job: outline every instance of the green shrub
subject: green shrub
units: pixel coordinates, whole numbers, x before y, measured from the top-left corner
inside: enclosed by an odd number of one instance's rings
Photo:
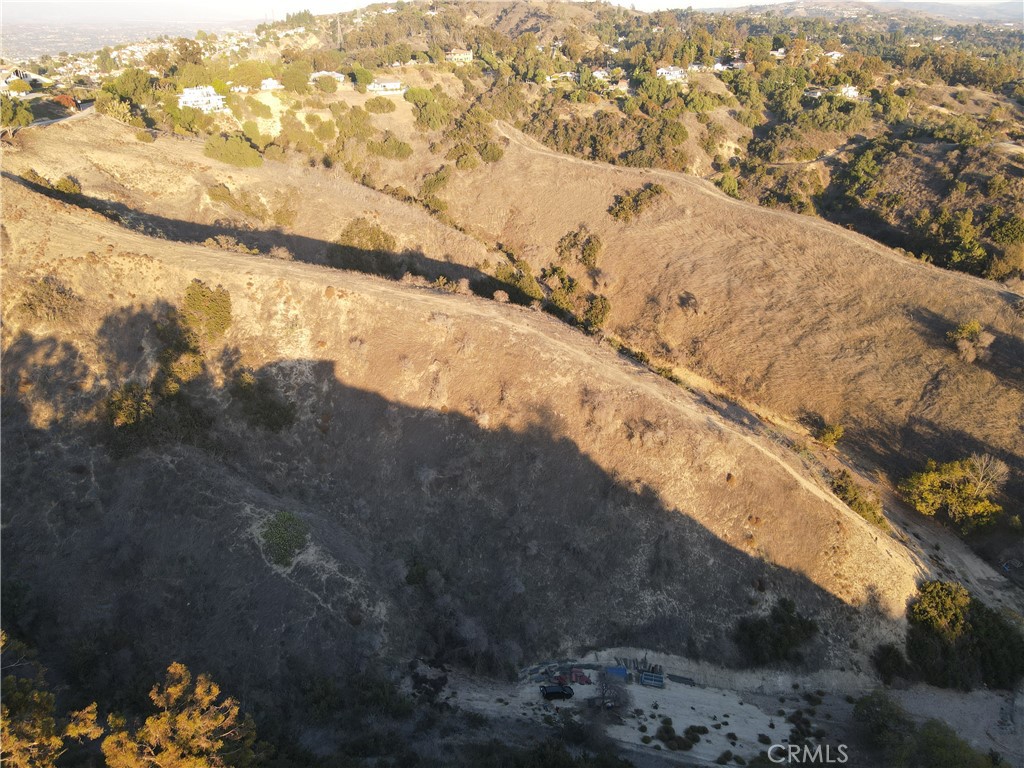
[[[308,534],[307,526],[291,512],[281,511],[265,522],[261,531],[261,537],[265,552],[275,564],[284,567],[290,567],[295,557],[306,545]]]
[[[541,301],[544,297],[543,292],[527,261],[510,256],[510,261],[499,262],[495,270],[495,276],[499,281],[503,282],[516,289],[520,303],[531,300]]]
[[[736,175],[730,171],[726,171],[716,183],[722,191],[729,196],[735,198],[739,198],[739,190],[738,181]]]
[[[588,305],[583,315],[582,320],[585,329],[590,333],[594,333],[602,328],[607,320],[611,310],[610,302],[604,295],[594,295],[590,297]]]
[[[28,168],[22,175],[23,180],[31,184],[42,187],[49,190],[53,190],[53,186],[48,179],[44,177],[32,168]]]
[[[268,209],[257,194],[241,189],[236,195],[225,185],[219,184],[207,189],[206,194],[211,201],[221,203],[236,211],[256,219],[264,223],[270,216]]]
[[[318,91],[322,93],[335,93],[338,87],[336,79],[334,77],[324,76],[316,79],[315,85]]]
[[[0,125],[7,127],[22,127],[30,125],[33,121],[34,117],[31,107],[20,99],[12,98],[5,94],[0,94]]]
[[[662,724],[657,730],[655,737],[659,740],[666,743],[672,741],[676,738],[676,733],[670,723],[668,724]]]
[[[236,134],[231,136],[215,135],[207,139],[204,149],[204,153],[207,157],[240,167],[257,167],[262,165],[264,159],[243,135]]]
[[[434,101],[434,94],[428,89],[417,87],[411,87],[406,89],[403,98],[418,108],[422,107]]]
[[[953,342],[964,340],[974,342],[979,338],[983,331],[983,327],[977,319],[971,319],[961,323],[954,329],[947,333],[947,339]]]
[[[424,177],[420,190],[420,198],[435,197],[437,193],[448,183],[451,177],[451,171],[447,166],[443,166],[436,171]]]
[[[597,267],[597,262],[603,247],[603,243],[597,234],[593,234],[586,237],[582,244],[578,257],[579,262],[588,268],[593,269]]]
[[[150,131],[146,130],[138,130],[135,135],[136,140],[145,143],[151,143],[155,142],[155,137]]]
[[[152,417],[154,405],[153,394],[150,389],[132,381],[115,390],[107,399],[107,408],[110,422],[115,429],[130,431],[139,431],[148,420]]]
[[[889,525],[883,514],[881,502],[875,495],[855,483],[851,474],[847,470],[843,469],[831,476],[831,487],[834,493],[848,506],[859,515],[872,524],[884,530],[889,530]]]
[[[56,182],[52,182],[31,168],[24,172],[22,177],[25,181],[51,191],[57,192],[63,195],[78,195],[82,193],[82,189],[79,183],[71,177],[66,175],[61,177]]]
[[[180,313],[180,317],[183,328],[202,343],[211,344],[224,335],[232,322],[230,293],[220,286],[212,290],[204,281],[195,279],[186,289]]]
[[[63,176],[53,184],[54,190],[66,195],[77,195],[82,193],[82,189],[79,183],[69,176]]]
[[[924,471],[912,475],[900,485],[899,489],[905,500],[919,513],[930,516],[942,514],[965,533],[980,525],[991,524],[1002,511],[1002,507],[991,500],[991,496],[998,492],[1008,478],[1009,470],[1005,463],[987,454],[974,454],[968,458],[939,465],[934,460],[929,460]]]
[[[560,259],[564,260],[574,256],[580,263],[589,268],[596,268],[598,259],[603,247],[603,243],[598,235],[590,233],[585,225],[580,225],[579,229],[568,232],[560,239],[556,247]]]
[[[35,319],[53,322],[71,320],[76,316],[84,302],[74,291],[52,274],[28,283],[18,305],[22,310]]]
[[[363,217],[359,217],[349,222],[336,242],[340,246],[368,251],[385,252],[393,252],[398,244],[395,238],[374,222]]]
[[[616,196],[615,201],[609,209],[609,213],[617,220],[628,223],[638,216],[642,211],[648,207],[661,195],[666,191],[661,185],[649,183],[635,190],[629,191],[622,195]]]
[[[1024,637],[997,612],[972,597],[961,584],[931,580],[920,586],[918,598],[908,607],[907,659],[926,681],[937,686],[968,690],[980,684],[993,688],[1013,689],[1024,675]]]
[[[384,96],[378,96],[368,99],[363,107],[369,112],[377,114],[393,113],[396,109],[396,105],[392,99]]]
[[[484,162],[491,163],[495,163],[502,159],[504,151],[500,144],[489,140],[479,147],[479,155]]]
[[[365,91],[365,86],[373,82],[374,78],[373,74],[368,70],[358,65],[352,67],[351,77],[354,84],[358,86],[362,86]]]
[[[734,640],[740,648],[749,664],[759,665],[781,661],[799,661],[801,657],[797,649],[817,633],[817,627],[814,621],[798,613],[792,599],[780,598],[772,609],[767,617],[744,617],[740,619],[733,633]]]
[[[412,147],[399,139],[390,132],[385,132],[384,138],[380,141],[373,141],[367,142],[367,149],[371,154],[390,159],[405,160],[413,154]]]
[[[840,424],[825,424],[819,432],[818,437],[819,442],[826,448],[830,449],[834,447],[843,436],[845,432],[844,427]]]
[[[947,340],[951,342],[957,351],[961,360],[970,363],[980,358],[985,359],[989,354],[989,348],[995,340],[995,336],[986,330],[977,319],[971,319],[961,323],[954,329],[947,333]]]

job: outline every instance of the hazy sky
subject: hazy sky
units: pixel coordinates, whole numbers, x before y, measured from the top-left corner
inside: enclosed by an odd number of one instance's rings
[[[142,22],[163,21],[187,22],[193,19],[197,24],[207,21],[282,19],[286,13],[306,9],[318,14],[352,10],[368,3],[357,0],[215,0],[208,2],[160,0],[0,0],[0,24],[20,24],[30,22],[45,22],[101,24],[122,21]],[[660,8],[711,7],[737,6],[778,2],[783,0],[628,0],[617,4],[633,5],[639,10],[652,10]],[[959,0],[959,4],[977,4],[990,0]]]

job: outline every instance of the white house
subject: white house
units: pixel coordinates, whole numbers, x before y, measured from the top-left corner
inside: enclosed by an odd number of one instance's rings
[[[670,66],[657,69],[656,76],[668,82],[685,83],[688,79],[688,75],[685,68],[674,66]]]
[[[859,99],[860,96],[858,87],[851,85],[844,85],[839,87],[838,94],[846,98],[853,100]]]
[[[393,80],[383,80],[381,81],[376,81],[367,85],[367,90],[371,92],[385,94],[399,94],[404,91],[404,87],[401,81]]]
[[[178,100],[179,108],[189,107],[207,113],[225,110],[225,98],[216,92],[213,87],[208,85],[188,88],[184,89]]]
[[[280,90],[284,88],[283,84],[274,78],[267,78],[261,81],[260,91],[269,91]]]
[[[546,82],[550,83],[556,81],[564,80],[574,82],[578,82],[578,73],[571,71],[563,71],[550,76],[546,77]]]
[[[334,71],[318,71],[311,74],[309,78],[309,83],[313,83],[318,79],[322,77],[330,77],[340,82],[346,81],[347,77],[342,73]]]
[[[610,73],[605,69],[594,69],[592,73],[593,78],[599,81],[603,82],[607,82],[610,77]]]
[[[465,49],[453,49],[446,52],[445,57],[446,62],[462,64],[472,63],[473,59],[472,51]]]
[[[5,69],[0,76],[0,82],[6,87],[17,80],[22,80],[31,87],[49,86],[55,82],[51,79],[16,67],[12,69]]]
[[[839,51],[830,51],[823,54],[825,58],[829,58],[833,63],[838,61],[844,57],[844,53]]]
[[[786,50],[783,46],[778,49],[769,51],[770,56],[778,60],[783,60],[786,56]]]

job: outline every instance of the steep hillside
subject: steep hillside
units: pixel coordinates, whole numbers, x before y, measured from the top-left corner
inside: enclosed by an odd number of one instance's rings
[[[1024,321],[1012,311],[1020,297],[996,285],[925,265],[822,221],[758,208],[726,197],[699,180],[668,172],[623,170],[558,155],[505,128],[510,143],[501,164],[458,175],[446,195],[454,220],[507,244],[537,268],[558,260],[554,249],[560,237],[583,223],[603,239],[604,249],[592,284],[612,300],[610,330],[656,358],[679,368],[692,369],[767,410],[791,418],[817,416],[849,426],[849,442],[898,474],[922,463],[926,455],[945,459],[974,450],[991,450],[1014,462],[1017,472],[1016,498],[1020,498],[1023,461],[1020,438],[1024,408],[1020,363],[1024,340]],[[989,361],[962,363],[945,337],[958,323],[976,317],[996,338]],[[655,181],[668,191],[634,223],[617,223],[607,212],[617,195]],[[592,277],[578,270],[582,282]]]
[[[470,281],[486,296],[495,286],[485,274],[505,258],[493,248],[498,244],[526,260],[535,271],[559,263],[585,288],[607,296],[612,304],[607,330],[687,378],[691,371],[774,417],[812,425],[822,420],[847,426],[846,445],[896,479],[922,466],[927,458],[949,461],[979,450],[1007,459],[1015,471],[1008,489],[1015,503],[1024,497],[1024,459],[1019,438],[1024,418],[1024,391],[1021,387],[1024,322],[1013,310],[1020,297],[997,285],[926,265],[823,221],[733,201],[704,182],[676,173],[617,168],[558,155],[503,124],[493,129],[504,141],[504,159],[455,173],[442,192],[450,218],[472,237],[449,228],[420,209],[352,183],[341,173],[271,163],[259,169],[231,169],[203,157],[198,145],[165,140],[142,145],[101,119],[64,126],[31,137],[9,160],[11,170],[79,175],[86,194],[128,203],[131,210],[176,218],[188,237],[169,230],[169,237],[203,242],[184,222],[211,223],[201,234],[225,232],[264,251],[281,243],[298,258],[400,276],[403,271]],[[290,226],[273,231],[210,201],[208,190],[217,178],[269,201],[303,195],[302,212]],[[422,176],[444,162],[431,156],[406,112],[373,117],[406,137],[420,149],[408,160],[369,165],[379,182],[416,189]],[[330,260],[331,242],[357,216],[378,222],[406,255]],[[945,335],[967,319],[977,319],[995,338],[988,358],[964,363]],[[605,243],[596,269],[558,259],[557,241],[583,224]],[[650,182],[667,190],[633,223],[618,222],[607,212],[617,196]],[[236,224],[218,229],[225,215]]]
[[[582,647],[633,642],[731,663],[739,659],[730,639],[734,619],[789,595],[821,628],[806,658],[813,667],[864,667],[864,653],[899,630],[906,601],[923,571],[900,544],[865,523],[804,473],[791,452],[739,430],[685,392],[541,313],[354,274],[156,240],[4,181],[4,625],[46,640],[53,657],[79,660],[58,670],[86,689],[143,687],[171,657],[197,663],[265,709],[309,706],[300,690],[312,679],[335,679],[348,665],[420,655],[495,669]],[[186,288],[196,278],[230,293],[231,322],[226,335],[192,358],[170,342]],[[131,416],[138,430],[125,431],[124,397],[162,376],[179,383]],[[244,371],[254,372],[257,389],[244,389]]]

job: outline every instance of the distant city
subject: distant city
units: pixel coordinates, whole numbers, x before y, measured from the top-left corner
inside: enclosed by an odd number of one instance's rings
[[[79,53],[95,51],[104,47],[137,42],[163,35],[193,37],[200,28],[208,32],[243,31],[252,30],[261,20],[225,22],[184,22],[164,21],[124,22],[119,24],[45,23],[4,23],[0,43],[0,57],[8,61],[18,62],[46,55],[56,55],[60,53]]]

